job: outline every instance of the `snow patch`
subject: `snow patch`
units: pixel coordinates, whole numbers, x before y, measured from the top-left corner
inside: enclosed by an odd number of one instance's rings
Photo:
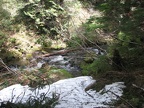
[[[30,96],[35,96],[40,97],[40,94],[44,93],[45,95],[47,92],[47,97],[51,97],[53,93],[59,94],[59,104],[56,105],[55,108],[87,108],[104,107],[108,107],[107,103],[108,104],[110,103],[114,100],[117,100],[118,98],[116,95],[120,96],[121,96],[123,92],[122,89],[125,87],[123,82],[118,82],[108,85],[106,85],[103,89],[98,92],[95,92],[97,91],[91,89],[87,91],[85,91],[85,88],[89,85],[95,82],[95,81],[92,77],[88,76],[83,76],[79,77],[61,80],[57,82],[50,85],[47,85],[41,89],[36,89],[35,93],[30,86],[23,86],[19,84],[16,84],[3,89],[3,90],[0,91],[0,102],[9,101],[13,102],[14,103],[20,102],[25,103]],[[115,95],[113,94],[117,94]]]

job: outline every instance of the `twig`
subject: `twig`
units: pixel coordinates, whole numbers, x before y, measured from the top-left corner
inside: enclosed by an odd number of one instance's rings
[[[1,81],[0,86],[4,84],[6,82],[2,82]]]
[[[144,88],[140,87],[135,84],[132,84],[132,86],[142,90],[143,92],[144,90]]]
[[[16,72],[11,69],[5,64],[1,58],[0,59],[1,66],[5,68],[5,70],[6,68],[8,72],[16,74],[18,73]]]
[[[100,50],[106,53],[107,55],[107,51],[101,47],[96,43],[88,39],[85,35],[81,33],[76,29],[75,28],[76,33],[80,35],[79,37],[82,36],[80,37],[84,37],[82,38],[93,44]],[[74,23],[73,22],[73,24],[74,24]]]
[[[85,91],[89,91],[88,90],[93,88],[95,86],[96,82],[95,80],[94,82],[88,85],[85,89]]]
[[[1,77],[12,74],[13,73],[4,73],[0,75],[0,77]]]
[[[109,91],[110,92],[122,100],[126,103],[133,108],[136,108],[128,102],[123,98],[114,93],[115,92]]]

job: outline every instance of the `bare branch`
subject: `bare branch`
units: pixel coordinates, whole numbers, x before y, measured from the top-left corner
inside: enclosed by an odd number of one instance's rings
[[[144,91],[144,88],[140,87],[135,84],[132,84],[133,87],[140,89],[143,91]]]
[[[0,65],[6,69],[9,73],[7,74],[18,74],[18,73],[9,68],[3,61],[0,57]],[[5,73],[4,75],[6,75]]]
[[[132,105],[127,101],[123,98],[119,96],[113,92],[109,90],[109,92],[110,92],[122,100],[126,103],[133,108],[136,108]]]

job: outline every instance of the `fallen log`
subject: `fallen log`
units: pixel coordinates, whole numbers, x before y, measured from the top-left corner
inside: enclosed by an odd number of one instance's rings
[[[79,48],[75,49],[63,50],[59,51],[46,54],[39,56],[37,58],[50,57],[48,56],[61,55],[66,54],[73,51],[79,50],[81,48]]]

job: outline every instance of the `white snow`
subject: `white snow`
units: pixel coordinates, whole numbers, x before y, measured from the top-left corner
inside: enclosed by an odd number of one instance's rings
[[[59,98],[59,104],[54,108],[86,108],[105,107],[109,107],[106,104],[113,102],[113,101],[118,99],[117,96],[116,95],[120,96],[121,96],[123,92],[122,89],[125,87],[123,82],[118,82],[108,85],[104,86],[106,87],[98,92],[94,91],[96,90],[91,90],[85,91],[85,88],[90,84],[94,82],[95,80],[91,79],[93,78],[89,76],[83,76],[79,77],[61,80],[57,82],[50,85],[47,85],[43,88],[38,90],[37,88],[35,92],[28,86],[23,86],[19,84],[16,84],[3,89],[3,90],[0,91],[0,102],[9,101],[13,102],[14,103],[20,102],[24,103],[30,96],[35,96],[39,97],[41,93],[47,93],[47,97],[51,97],[53,93],[56,93]],[[113,94],[117,94],[115,95]]]

